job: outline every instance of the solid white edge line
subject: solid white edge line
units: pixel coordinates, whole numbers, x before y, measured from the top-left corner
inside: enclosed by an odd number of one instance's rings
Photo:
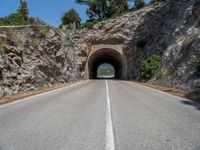
[[[113,125],[111,111],[111,104],[109,94],[109,92],[107,80],[105,80],[106,86],[106,100],[107,98],[106,102],[107,106],[106,107],[106,150],[115,150],[114,136],[113,131]]]
[[[50,91],[45,92],[30,96],[17,100],[14,101],[9,103],[0,105],[0,109],[3,108],[7,107],[11,105],[17,104],[22,102],[27,101],[32,98],[37,97],[51,93],[57,91],[67,88],[66,89],[82,84],[83,84],[89,81],[90,80],[87,80],[83,82],[80,82],[73,84],[67,86],[66,84],[66,86],[55,89],[54,89]]]

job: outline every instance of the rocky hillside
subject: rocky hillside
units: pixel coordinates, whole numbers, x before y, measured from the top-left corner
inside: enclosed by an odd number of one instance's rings
[[[0,27],[0,96],[10,95],[21,91],[35,89],[42,86],[50,84],[82,79],[84,75],[85,66],[92,44],[123,44],[123,49],[127,58],[128,74],[128,79],[139,79],[139,74],[138,69],[141,61],[146,58],[155,54],[160,55],[162,61],[159,69],[155,76],[150,81],[178,86],[192,91],[196,90],[200,90],[200,78],[197,74],[195,68],[197,59],[200,55],[200,0],[170,0],[165,2],[150,6],[144,8],[124,15],[116,18],[103,21],[98,24],[91,30],[65,31],[49,27],[36,26],[14,27]]]
[[[106,20],[96,25],[92,31],[79,31],[75,34],[79,39],[85,37],[85,42],[91,43],[87,45],[102,43],[111,44],[124,44],[123,48],[128,61],[128,79],[139,79],[139,65],[142,60],[156,54],[161,56],[161,65],[158,71],[151,81],[177,86],[189,90],[200,90],[200,78],[196,72],[196,63],[199,56],[200,58],[200,0],[170,0],[157,5],[149,6],[137,11],[129,13],[120,17],[113,19]]]
[[[21,91],[34,89],[51,84],[58,83],[75,80],[78,80],[82,78],[77,64],[79,59],[77,59],[78,53],[76,49],[74,44],[66,33],[50,27],[34,26],[26,26],[24,27],[1,27],[0,30],[0,96],[10,95]]]

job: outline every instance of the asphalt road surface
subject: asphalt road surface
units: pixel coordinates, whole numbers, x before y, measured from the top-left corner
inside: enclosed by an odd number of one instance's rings
[[[0,106],[0,150],[200,150],[200,105],[196,103],[145,87],[132,82],[109,80],[95,80],[59,89],[49,92],[24,99],[13,103]]]

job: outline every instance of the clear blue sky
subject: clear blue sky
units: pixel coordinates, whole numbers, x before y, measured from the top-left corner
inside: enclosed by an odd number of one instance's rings
[[[62,15],[62,13],[67,11],[72,8],[76,9],[82,19],[82,22],[85,22],[87,19],[88,18],[85,12],[86,12],[87,7],[86,5],[82,5],[76,4],[74,1],[76,0],[27,0],[28,3],[29,13],[30,16],[39,17],[43,20],[49,24],[56,26],[57,26],[61,23],[60,19]],[[8,15],[14,12],[18,9],[20,0],[0,0],[0,17],[3,17]],[[146,0],[144,1],[148,2],[151,0]]]

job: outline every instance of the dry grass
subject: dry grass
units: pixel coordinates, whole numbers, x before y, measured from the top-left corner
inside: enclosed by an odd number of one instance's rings
[[[161,91],[169,93],[173,95],[181,97],[192,100],[196,102],[200,102],[200,92],[190,92],[186,90],[176,87],[167,86],[154,83],[144,82],[137,82],[139,81],[135,82],[143,85],[146,86],[156,89],[157,89]]]
[[[21,99],[35,95],[46,92],[54,90],[60,88],[68,86],[74,84],[78,82],[83,82],[81,81],[75,81],[66,83],[55,84],[50,86],[44,87],[39,88],[35,90],[27,91],[20,92],[11,96],[8,96],[0,98],[0,105],[8,103]]]
[[[5,43],[5,38],[0,36],[0,49],[2,49],[2,48]]]

